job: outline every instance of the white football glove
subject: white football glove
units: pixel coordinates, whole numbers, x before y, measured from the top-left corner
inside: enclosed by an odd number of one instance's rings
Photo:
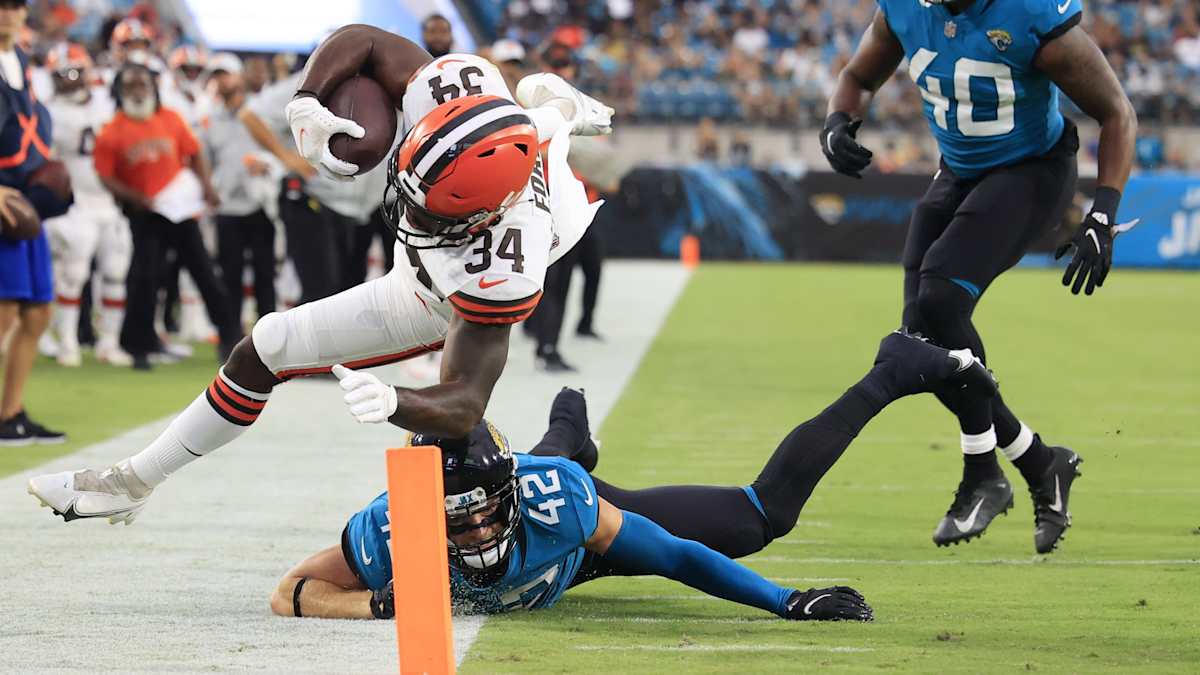
[[[285,108],[286,117],[291,128],[298,152],[325,177],[340,181],[351,181],[358,170],[358,166],[339,159],[333,155],[329,147],[330,137],[342,132],[356,139],[362,138],[366,131],[354,121],[336,116],[311,95],[293,99]]]
[[[339,380],[340,387],[346,392],[343,399],[348,406],[351,414],[360,423],[385,423],[396,411],[398,404],[395,388],[382,382],[379,378],[372,374],[354,371],[342,365],[332,366],[332,372]]]
[[[538,73],[524,77],[518,84],[515,95],[518,102],[525,108],[535,108],[549,105],[558,109],[571,125],[572,135],[585,136],[606,135],[612,132],[612,117],[615,112],[612,108],[584,94],[554,73]]]

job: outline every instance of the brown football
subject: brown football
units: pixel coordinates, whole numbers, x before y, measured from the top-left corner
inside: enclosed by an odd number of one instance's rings
[[[336,158],[358,165],[358,176],[375,167],[386,158],[392,148],[398,125],[397,112],[390,98],[382,86],[372,79],[363,75],[357,75],[338,86],[323,104],[337,116],[352,120],[362,126],[366,133],[362,139],[354,139],[346,134],[335,134],[330,141],[330,150]]]
[[[72,188],[69,174],[63,162],[56,160],[49,160],[31,174],[29,181],[29,185],[42,185],[49,189],[57,198],[65,202],[71,198]]]
[[[10,239],[25,240],[36,238],[41,230],[41,220],[32,204],[22,195],[18,193],[12,193],[5,200],[5,208],[13,215],[15,222],[0,214],[0,234]]]

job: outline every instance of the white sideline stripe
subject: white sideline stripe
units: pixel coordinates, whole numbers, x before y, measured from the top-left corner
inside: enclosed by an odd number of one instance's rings
[[[757,556],[742,559],[742,562],[786,562],[794,564],[822,564],[932,566],[955,565],[1034,565],[1057,566],[1158,566],[1181,565],[1200,565],[1200,559],[1170,559],[1106,560],[1089,559],[1077,560],[1052,560],[1038,556],[1026,559],[935,560],[902,560],[839,558],[793,558],[785,556]]]
[[[662,652],[672,653],[681,652],[810,652],[835,653],[866,653],[874,651],[872,648],[844,646],[801,645],[779,645],[775,644],[757,645],[743,644],[721,645],[710,645],[692,644],[675,646],[667,645],[638,644],[626,645],[579,645],[571,647],[578,651],[602,651],[606,652],[617,651]]]
[[[740,618],[695,618],[677,619],[657,617],[628,616],[630,617],[577,617],[578,621],[593,623],[624,623],[647,624],[672,623],[695,624],[750,624],[774,622],[779,618],[766,616],[760,619]]]
[[[779,577],[772,576],[766,577],[772,581],[787,583],[802,582],[825,583],[844,583],[852,580],[848,578],[820,577]],[[621,584],[631,581],[664,581],[664,577],[652,576],[632,576],[630,577],[618,577]]]
[[[692,272],[681,266],[659,263],[648,263],[641,268],[645,270],[639,277],[640,281],[631,287],[615,285],[612,281],[602,282],[600,297],[604,299],[602,309],[609,306],[637,307],[636,311],[625,310],[623,324],[637,332],[632,336],[626,337],[617,332],[608,333],[609,344],[603,346],[570,344],[570,338],[565,336],[567,351],[578,348],[582,351],[599,348],[610,352],[620,347],[623,359],[614,368],[609,361],[601,361],[608,376],[603,388],[587,385],[589,422],[592,429],[599,428],[633,376],[677,300],[687,286]],[[486,621],[486,617],[474,617],[471,622],[464,625],[455,620],[455,661],[461,667]],[[576,290],[581,284],[573,284],[567,302],[568,311],[563,321],[563,325],[574,325],[581,302]],[[647,275],[655,281],[650,283],[659,291],[649,298],[643,294]],[[626,263],[632,270],[625,273],[626,281],[637,275],[638,263]],[[516,403],[527,409],[531,404],[531,396],[524,396]],[[574,376],[574,382],[565,381],[561,383],[578,387],[584,374]],[[532,447],[545,428],[540,426],[537,435],[524,447]],[[489,403],[489,418],[498,419],[492,411],[493,406]],[[604,279],[613,279],[614,275],[609,273]],[[540,410],[549,409],[549,402]],[[510,435],[510,442],[518,442]]]

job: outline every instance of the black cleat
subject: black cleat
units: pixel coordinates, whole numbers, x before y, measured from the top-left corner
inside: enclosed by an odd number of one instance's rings
[[[933,391],[944,386],[957,386],[977,389],[980,396],[993,397],[998,391],[996,380],[990,372],[969,349],[951,350],[935,345],[919,334],[900,329],[882,338],[874,365],[886,370],[890,376],[897,395],[902,396]]]
[[[567,387],[563,387],[552,402],[549,419],[551,427],[556,420],[565,420],[580,432],[579,436],[583,439],[578,446],[569,455],[571,459],[579,464],[590,474],[598,463],[598,446],[590,432],[586,403],[583,390],[578,390]]]
[[[536,364],[542,370],[549,373],[576,372],[576,368],[565,362],[559,352],[555,351],[548,351],[536,355]]]
[[[1035,526],[1034,538],[1036,551],[1040,554],[1047,554],[1053,552],[1071,524],[1071,517],[1068,508],[1069,493],[1074,480],[1083,474],[1077,470],[1082,461],[1078,454],[1065,447],[1049,447],[1054,456],[1051,464],[1036,485],[1031,483],[1030,490],[1034,508]]]
[[[939,547],[968,541],[981,535],[995,517],[1006,513],[1013,505],[1013,492],[1010,482],[1001,474],[998,478],[969,482],[965,477],[957,489],[953,503],[933,534],[933,542]]]

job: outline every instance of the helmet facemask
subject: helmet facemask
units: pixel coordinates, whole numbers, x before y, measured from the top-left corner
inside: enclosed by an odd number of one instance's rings
[[[445,506],[447,525],[447,545],[450,562],[470,580],[476,583],[485,583],[501,578],[506,571],[508,557],[511,553],[520,520],[515,475],[499,490],[490,496],[483,487],[476,487],[468,493],[445,496]],[[461,543],[465,535],[480,529],[489,530],[491,534],[475,542]]]
[[[482,210],[465,217],[442,216],[431,211],[418,202],[421,181],[409,171],[400,171],[398,157],[401,146],[397,147],[388,163],[388,182],[380,208],[385,221],[392,227],[401,243],[413,249],[454,248],[472,241],[484,230],[496,223],[513,204],[518,195],[512,192],[495,210]]]

